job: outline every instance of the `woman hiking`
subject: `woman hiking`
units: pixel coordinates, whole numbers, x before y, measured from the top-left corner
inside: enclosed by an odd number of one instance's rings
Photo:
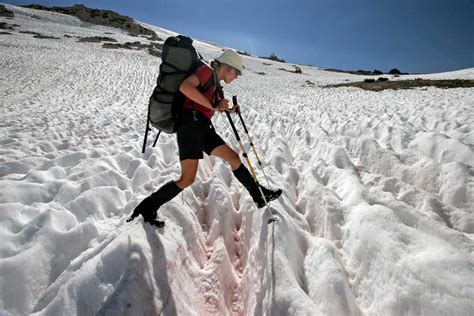
[[[203,152],[221,158],[229,163],[235,176],[248,191],[259,208],[264,207],[265,203],[258,186],[248,170],[241,161],[239,155],[226,144],[221,137],[217,134],[211,121],[213,114],[217,111],[235,112],[239,108],[238,104],[229,110],[229,101],[219,95],[220,81],[224,81],[227,85],[241,75],[244,67],[241,56],[232,50],[226,50],[217,58],[211,62],[211,66],[204,64],[182,82],[179,89],[184,96],[183,110],[177,129],[177,137],[181,170],[180,180],[168,182],[155,192],[143,200],[135,209],[132,215],[127,221],[131,220],[140,214],[144,217],[144,221],[159,227],[164,226],[164,221],[157,219],[157,210],[164,204],[172,199],[188,186],[192,185],[197,174],[199,159],[203,159]],[[260,186],[267,202],[277,199],[281,194],[281,190],[274,191]],[[200,92],[199,88],[210,81],[212,76],[214,76],[211,87],[205,92]]]

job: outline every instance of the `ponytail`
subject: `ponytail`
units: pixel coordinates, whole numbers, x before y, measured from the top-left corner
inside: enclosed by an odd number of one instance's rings
[[[211,60],[210,65],[213,70],[218,71],[216,70],[220,67],[221,63],[218,61],[214,59],[215,60]]]

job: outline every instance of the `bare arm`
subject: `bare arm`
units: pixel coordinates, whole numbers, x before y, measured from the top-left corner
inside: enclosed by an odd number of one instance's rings
[[[211,103],[197,88],[200,83],[199,78],[194,74],[192,74],[183,81],[180,86],[179,90],[187,97],[193,101],[203,106],[215,111],[228,111],[228,105],[229,101],[226,99],[220,99],[218,107],[214,108]]]
[[[198,78],[195,74],[192,74],[183,81],[180,86],[179,90],[187,97],[193,101],[197,103],[210,109],[215,110],[212,106],[211,102],[196,88],[199,86],[200,82]]]

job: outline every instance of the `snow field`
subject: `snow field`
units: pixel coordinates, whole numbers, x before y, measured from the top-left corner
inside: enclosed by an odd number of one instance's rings
[[[0,38],[1,89],[0,152],[0,312],[9,315],[35,314],[104,315],[367,315],[470,315],[474,308],[473,217],[473,89],[424,89],[372,92],[352,88],[322,89],[325,84],[361,80],[359,76],[329,72],[301,65],[302,75],[285,72],[278,68],[292,70],[292,66],[245,57],[246,74],[225,88],[226,96],[237,95],[271,187],[282,187],[284,195],[267,209],[258,210],[225,163],[211,156],[201,161],[195,183],[159,210],[168,225],[159,231],[138,220],[126,224],[125,219],[143,198],[180,174],[175,135],[161,135],[156,148],[141,149],[147,101],[155,82],[160,60],[142,51],[107,50],[94,43],[77,43],[75,38],[62,38],[66,34],[84,36],[109,36],[121,41],[137,40],[115,29],[85,24],[72,17],[5,5],[16,14],[14,20],[0,19],[20,25],[20,30],[35,31],[62,39],[37,39],[17,32]],[[239,147],[223,114],[213,119],[218,132],[236,151]],[[473,68],[452,73],[422,76],[428,78],[474,78]],[[197,47],[207,59],[220,55],[221,48],[197,41]],[[258,166],[239,121],[234,118],[254,167]],[[163,39],[172,32],[153,27]],[[258,171],[260,183],[267,185],[263,175]],[[313,88],[305,84],[306,80],[316,83]],[[272,215],[278,222],[267,224]]]

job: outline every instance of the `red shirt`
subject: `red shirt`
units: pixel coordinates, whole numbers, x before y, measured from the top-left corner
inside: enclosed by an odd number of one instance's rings
[[[195,102],[188,98],[189,97],[184,96],[184,109],[194,109],[204,114],[207,118],[211,119],[215,111]],[[213,71],[208,65],[205,64],[198,67],[194,74],[198,77],[201,86],[206,84],[211,78]],[[202,93],[212,104],[212,101],[213,96],[216,89],[216,85],[212,85],[206,92]]]

